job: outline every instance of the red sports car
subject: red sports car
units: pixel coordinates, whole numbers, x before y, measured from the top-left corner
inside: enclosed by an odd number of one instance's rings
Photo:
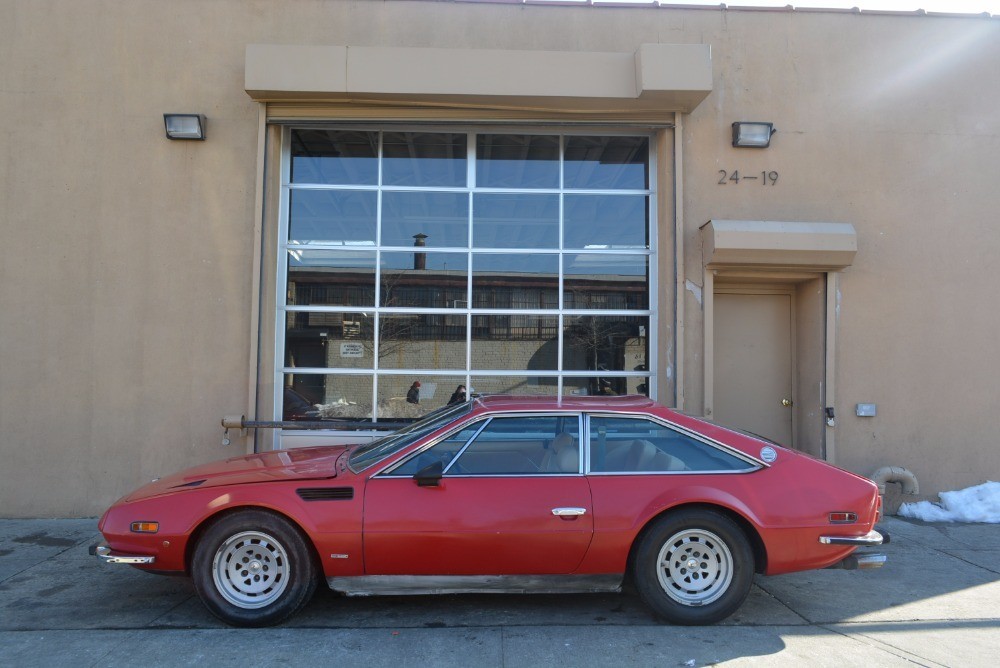
[[[223,620],[238,627],[277,624],[306,605],[321,580],[346,595],[443,593],[617,591],[629,576],[648,605],[663,618],[677,624],[711,624],[737,611],[749,593],[754,573],[775,574],[828,567],[863,568],[882,566],[884,554],[855,554],[858,546],[881,545],[884,536],[873,529],[882,508],[875,483],[770,442],[672,411],[642,397],[480,397],[436,412],[402,430],[369,444],[274,451],[197,467],[150,483],[116,502],[99,521],[105,540],[91,551],[106,562],[131,564],[148,571],[190,574],[206,607]]]

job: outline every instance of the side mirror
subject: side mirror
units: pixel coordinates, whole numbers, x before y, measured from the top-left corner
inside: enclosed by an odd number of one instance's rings
[[[421,469],[414,475],[414,479],[417,485],[421,487],[434,487],[439,486],[441,478],[443,477],[443,471],[444,467],[442,462],[438,461],[427,466]]]

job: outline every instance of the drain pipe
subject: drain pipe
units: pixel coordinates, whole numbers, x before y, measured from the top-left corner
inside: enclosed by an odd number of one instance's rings
[[[919,494],[919,486],[917,478],[912,472],[905,468],[892,466],[887,466],[879,469],[870,476],[870,479],[878,485],[878,490],[881,495],[885,494],[887,483],[897,483],[901,484],[903,494],[910,495],[915,495]]]

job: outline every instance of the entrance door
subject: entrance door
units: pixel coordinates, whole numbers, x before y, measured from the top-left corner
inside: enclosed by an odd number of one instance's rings
[[[714,296],[714,365],[713,414],[715,421],[767,437],[783,445],[792,447],[792,383],[793,371],[792,294],[759,293],[753,294],[716,292]]]

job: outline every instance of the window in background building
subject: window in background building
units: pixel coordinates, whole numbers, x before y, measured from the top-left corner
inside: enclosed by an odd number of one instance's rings
[[[460,385],[482,393],[541,394],[594,394],[651,393],[653,367],[649,333],[655,330],[655,191],[651,188],[649,136],[643,134],[530,132],[286,128],[279,267],[276,382],[283,386],[274,408],[287,419],[397,420],[415,418],[448,403]]]

